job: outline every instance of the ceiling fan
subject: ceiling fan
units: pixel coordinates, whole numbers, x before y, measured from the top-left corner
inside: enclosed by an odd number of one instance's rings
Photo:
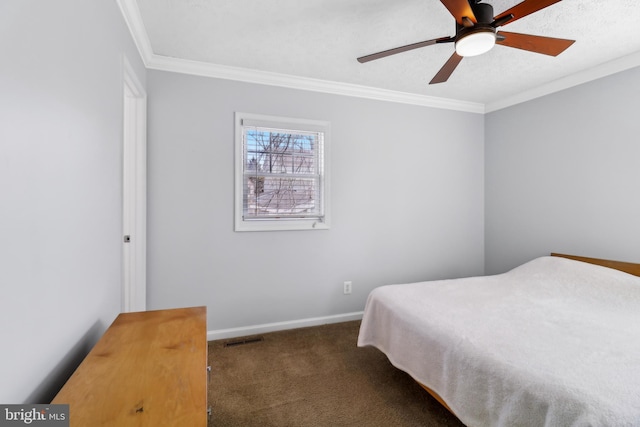
[[[492,6],[479,0],[440,0],[456,20],[456,35],[451,37],[443,37],[415,43],[387,50],[357,58],[358,62],[363,63],[419,48],[442,43],[455,43],[455,52],[428,84],[441,83],[447,81],[450,76],[461,61],[466,56],[475,56],[489,51],[496,43],[505,46],[553,56],[557,56],[573,44],[575,40],[570,40],[525,34],[497,31],[498,27],[506,25],[562,0],[525,0],[511,8],[494,17]]]

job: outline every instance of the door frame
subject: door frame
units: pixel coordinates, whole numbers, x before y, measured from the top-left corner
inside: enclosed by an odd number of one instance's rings
[[[122,171],[123,193],[122,205],[123,209],[122,252],[123,267],[121,308],[122,312],[142,311],[146,310],[146,198],[147,154],[146,126],[147,122],[147,93],[127,59],[123,55],[123,148]]]

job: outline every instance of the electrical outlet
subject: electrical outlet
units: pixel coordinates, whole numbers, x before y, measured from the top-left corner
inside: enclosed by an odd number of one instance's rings
[[[352,282],[350,281],[345,281],[343,285],[343,291],[345,295],[351,294],[352,292]]]

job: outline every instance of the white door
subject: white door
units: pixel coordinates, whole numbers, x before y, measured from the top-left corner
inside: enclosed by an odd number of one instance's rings
[[[146,310],[146,93],[136,76],[127,60],[123,57],[124,63],[123,93],[124,97],[123,138],[123,231],[122,235],[123,259],[122,312],[141,311]]]

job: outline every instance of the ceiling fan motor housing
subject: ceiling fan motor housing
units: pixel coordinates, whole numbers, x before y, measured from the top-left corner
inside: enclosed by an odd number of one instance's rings
[[[477,3],[471,5],[471,7],[478,23],[481,24],[491,24],[494,19],[493,8],[491,4],[485,3]]]
[[[493,21],[493,8],[490,4],[482,3],[471,4],[471,6],[477,22],[471,26],[472,22],[467,16],[462,18],[464,25],[456,22],[456,37],[455,35],[456,51],[463,56],[474,56],[485,52],[491,48],[495,42],[497,29],[491,25]],[[472,44],[475,46],[462,46]]]
[[[491,31],[495,32],[495,28],[491,25],[494,21],[492,5],[485,3],[478,3],[470,5],[475,16],[477,22],[471,26],[465,26],[456,22],[456,34],[461,35],[468,34],[469,30],[476,28],[490,29]],[[463,20],[468,19],[470,17],[463,17]]]

